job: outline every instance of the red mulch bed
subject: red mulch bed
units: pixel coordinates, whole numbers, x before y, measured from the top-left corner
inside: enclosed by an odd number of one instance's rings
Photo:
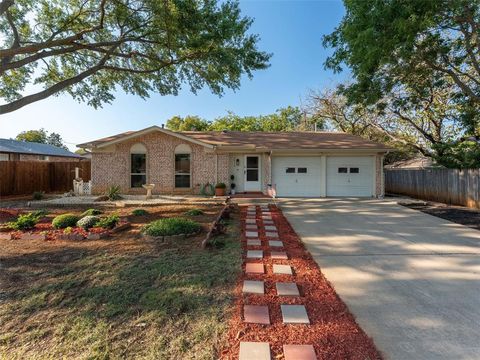
[[[262,260],[249,260],[249,262],[264,262],[266,274],[245,274],[245,261],[242,266],[243,271],[235,290],[236,301],[234,314],[230,323],[225,347],[220,355],[220,359],[238,359],[240,342],[250,341],[270,343],[272,359],[284,359],[282,347],[285,344],[312,344],[315,349],[318,359],[354,359],[363,360],[383,359],[372,341],[359,326],[343,301],[339,298],[331,285],[323,275],[319,268],[279,209],[270,205],[273,220],[277,228],[281,240],[284,244],[289,260],[275,260],[275,264],[290,264],[294,271],[294,275],[274,275],[272,271],[273,261],[269,258],[270,250],[266,245],[248,248],[263,250],[266,257]],[[296,324],[282,324],[280,304],[305,304],[311,325]],[[248,324],[243,322],[243,304],[269,305],[271,325]],[[280,297],[276,295],[275,282],[293,282],[297,282],[302,297]],[[243,279],[265,281],[265,295],[242,295]],[[263,227],[259,227],[259,234],[262,244],[267,244]],[[242,229],[245,230],[246,207],[242,207]],[[241,239],[244,250],[246,247],[246,238],[243,230]],[[257,206],[257,220],[260,216],[260,210]]]

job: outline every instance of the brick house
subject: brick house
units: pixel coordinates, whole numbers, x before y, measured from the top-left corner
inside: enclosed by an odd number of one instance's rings
[[[213,132],[174,132],[155,125],[138,131],[131,131],[77,145],[92,152],[92,191],[97,194],[104,192],[110,185],[119,185],[123,193],[145,194],[142,184],[155,184],[154,194],[199,193],[202,186],[207,183],[214,184],[221,182],[228,184],[235,183],[237,192],[260,192],[281,197],[299,196],[305,197],[346,196],[379,197],[384,195],[383,172],[383,157],[389,149],[383,145],[348,134],[333,132],[237,132],[233,131]]]
[[[0,161],[80,161],[84,159],[84,157],[62,148],[47,144],[19,141],[11,139],[0,139]]]

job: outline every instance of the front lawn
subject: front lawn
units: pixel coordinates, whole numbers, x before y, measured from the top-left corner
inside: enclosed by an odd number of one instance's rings
[[[200,250],[201,234],[165,246],[146,240],[137,234],[142,220],[137,220],[132,229],[104,240],[71,242],[34,240],[22,243],[18,240],[0,240],[1,255],[0,290],[0,358],[16,359],[35,358],[60,358],[93,359],[122,358],[175,359],[216,359],[230,313],[233,287],[241,269],[238,216],[235,212],[233,219],[228,221],[228,232],[225,237],[225,247],[219,250]],[[205,222],[219,210],[205,207]],[[188,208],[168,212],[168,216],[183,213],[189,209]]]

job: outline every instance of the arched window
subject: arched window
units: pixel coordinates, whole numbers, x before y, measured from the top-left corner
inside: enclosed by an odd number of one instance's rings
[[[137,143],[132,146],[130,150],[130,157],[131,165],[130,167],[131,187],[134,188],[142,187],[142,185],[146,184],[146,156],[147,150],[145,146],[141,143]]]
[[[191,147],[185,144],[179,144],[175,149],[175,188],[191,188],[191,160]]]

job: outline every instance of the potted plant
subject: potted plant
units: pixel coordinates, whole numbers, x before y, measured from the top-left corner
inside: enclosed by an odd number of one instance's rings
[[[235,189],[236,185],[233,181],[234,179],[234,175],[231,175],[230,177],[231,181],[230,185],[231,191],[231,195],[234,195],[235,193]]]
[[[225,191],[226,187],[225,183],[217,183],[215,187],[215,195],[218,196],[225,196]]]

